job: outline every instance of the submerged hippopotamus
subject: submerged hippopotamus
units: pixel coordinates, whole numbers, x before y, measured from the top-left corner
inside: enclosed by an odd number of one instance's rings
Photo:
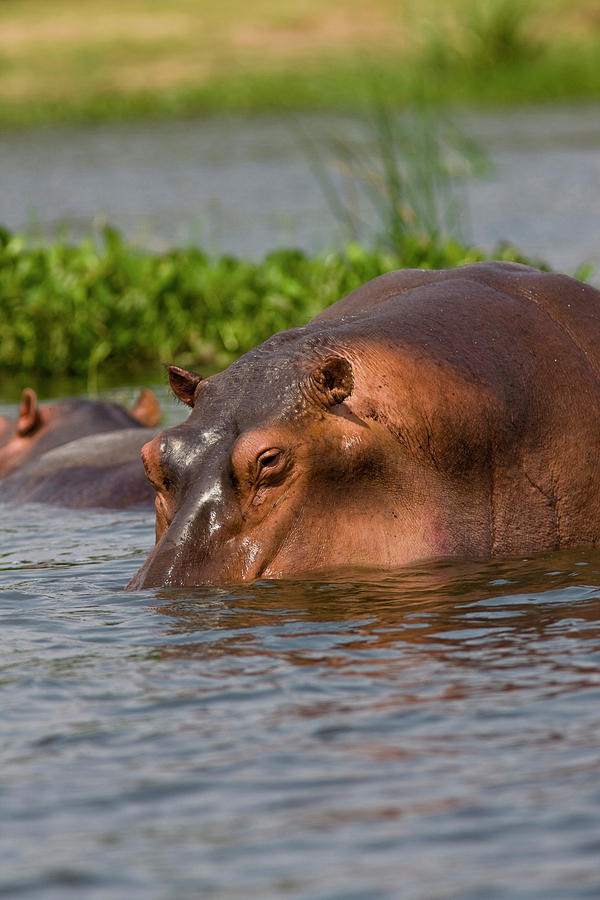
[[[392,569],[410,561],[438,557],[487,557],[598,543],[600,535],[600,292],[575,280],[517,264],[489,262],[444,271],[400,270],[374,279],[325,310],[308,325],[278,334],[242,357],[226,371],[205,380],[174,366],[169,370],[173,391],[193,409],[186,422],[159,434],[142,450],[146,472],[156,491],[156,545],[128,587],[248,582],[260,578],[289,578],[363,567]]]
[[[27,387],[23,392],[16,421],[0,415],[0,499],[7,500],[48,502],[74,507],[106,506],[116,508],[152,504],[154,496],[145,476],[139,455],[141,446],[155,435],[154,429],[160,419],[160,406],[152,391],[144,389],[130,412],[114,402],[76,398],[40,405],[33,390]]]

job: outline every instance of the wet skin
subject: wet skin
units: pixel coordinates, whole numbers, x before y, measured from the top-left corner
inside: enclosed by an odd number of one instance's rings
[[[170,374],[174,392],[193,408],[186,423],[158,434],[143,450],[145,469],[156,491],[156,546],[129,587],[247,582],[259,578],[306,577],[334,568],[379,567],[386,570],[423,558],[511,555],[598,542],[600,535],[600,293],[576,281],[515,264],[482,263],[447,271],[406,270],[373,280],[326,310],[307,326],[274,336],[223,372],[206,380],[173,366]]]
[[[103,506],[117,508],[151,504],[154,499],[139,458],[140,447],[152,437],[160,416],[160,407],[153,393],[145,388],[130,412],[118,404],[105,401],[74,398],[51,404],[38,404],[36,393],[27,387],[23,393],[16,422],[0,416],[0,500],[48,502],[74,507]]]

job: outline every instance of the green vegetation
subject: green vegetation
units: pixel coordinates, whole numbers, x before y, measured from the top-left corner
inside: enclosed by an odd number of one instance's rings
[[[352,140],[316,143],[307,134],[298,134],[333,213],[346,237],[346,247],[309,258],[298,250],[278,249],[258,263],[229,256],[209,256],[195,247],[174,249],[159,255],[128,245],[112,227],[97,236],[74,245],[62,240],[39,244],[0,228],[0,314],[3,323],[0,366],[7,382],[26,381],[50,393],[40,379],[77,379],[77,389],[94,390],[117,374],[120,382],[156,374],[159,365],[171,362],[203,371],[219,369],[276,332],[304,324],[325,307],[375,276],[399,267],[438,268],[451,267],[486,258],[486,254],[459,238],[461,205],[457,192],[464,173],[482,160],[439,111],[395,114],[379,102],[368,117],[357,121]],[[492,256],[526,262],[515,248],[501,246]],[[333,152],[346,179],[334,177],[329,168]]]
[[[349,204],[308,139],[304,139],[325,196],[349,240],[347,248],[310,258],[296,250],[276,250],[259,263],[227,256],[211,257],[192,247],[155,255],[128,246],[115,231],[107,228],[96,242],[36,244],[0,229],[0,312],[3,324],[0,371],[32,379],[64,377],[84,378],[91,389],[110,372],[133,378],[170,361],[201,369],[221,367],[274,332],[296,326],[365,281],[395,267],[450,267],[485,258],[484,252],[455,237],[461,205],[445,159],[473,160],[456,136],[440,133],[441,114],[435,113],[435,129],[426,123],[426,110],[443,103],[496,103],[600,97],[600,14],[587,0],[390,0],[340,0],[334,6],[313,0],[208,3],[204,0],[106,0],[101,4],[83,4],[70,0],[4,0],[0,6],[0,126],[21,126],[41,123],[185,115],[212,112],[339,108],[371,110],[373,142],[365,154],[363,145],[338,145],[340,164],[363,181],[359,199],[370,204],[368,220],[377,224],[365,236],[363,210]],[[421,117],[396,119],[387,112],[401,104],[419,106]],[[502,247],[492,256],[525,261],[514,248]]]
[[[275,250],[258,263],[226,256],[211,258],[196,248],[175,249],[161,255],[139,251],[126,244],[114,230],[106,228],[101,241],[29,247],[21,236],[0,231],[0,316],[4,327],[0,347],[0,369],[7,375],[26,377],[80,376],[86,378],[90,389],[96,388],[98,373],[118,372],[121,381],[169,362],[212,371],[269,337],[272,333],[302,324],[325,307],[369,279],[399,267],[450,267],[486,258],[485,253],[448,239],[436,241],[407,233],[397,250],[367,250],[356,244],[313,258],[292,250]],[[514,248],[502,247],[493,256],[525,262]]]
[[[4,0],[0,6],[0,124],[18,126],[39,123],[188,115],[228,111],[245,112],[368,107],[375,84],[378,94],[396,105],[426,99],[442,102],[489,104],[599,98],[600,94],[600,17],[596,3],[585,0],[386,0],[339,0],[334,5],[315,0],[295,0],[285,4],[272,0],[227,0],[218,4],[202,0],[105,0],[99,5],[66,0]]]

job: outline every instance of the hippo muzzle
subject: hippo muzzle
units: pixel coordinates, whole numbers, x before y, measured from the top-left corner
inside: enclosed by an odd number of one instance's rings
[[[241,518],[232,489],[225,474],[212,479],[203,480],[192,493],[187,495],[185,504],[176,512],[146,562],[127,586],[128,590],[160,586],[212,583],[213,579],[211,571],[217,565],[220,572],[226,567],[228,548],[231,538],[239,526]],[[159,493],[157,508],[163,499]]]

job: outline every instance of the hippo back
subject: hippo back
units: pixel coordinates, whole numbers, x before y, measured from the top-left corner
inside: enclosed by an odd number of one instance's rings
[[[46,452],[3,480],[1,492],[2,500],[51,503],[74,508],[100,507],[111,508],[150,507],[154,504],[154,492],[146,477],[140,458],[141,447],[156,435],[155,430],[137,427],[82,437]]]
[[[471,264],[449,270],[433,270],[413,269],[393,271],[371,280],[329,307],[316,317],[312,322],[325,321],[360,314],[397,296],[426,285],[447,283],[459,280],[487,286],[498,292],[535,304],[556,324],[560,326],[585,356],[597,376],[600,380],[600,292],[591,286],[564,275],[541,271],[521,264],[491,261]]]

